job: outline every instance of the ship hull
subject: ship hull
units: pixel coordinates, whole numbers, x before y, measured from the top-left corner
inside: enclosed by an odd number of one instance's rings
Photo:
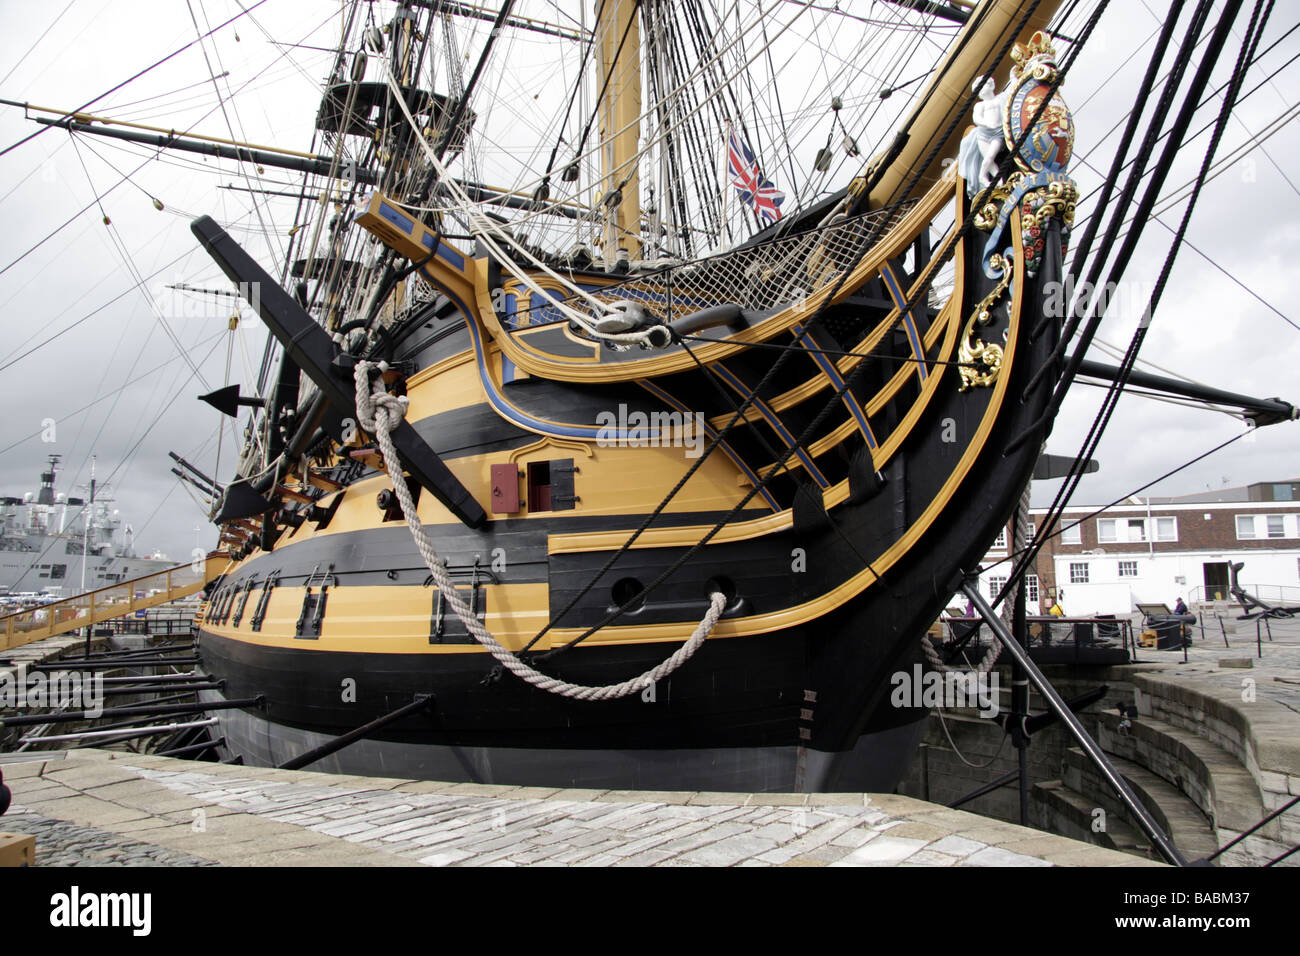
[[[992,387],[965,388],[952,366],[958,327],[995,285],[978,271],[979,247],[963,242],[964,276],[951,311],[922,318],[910,347],[934,366],[907,390],[885,385],[872,425],[889,432],[865,473],[846,461],[839,493],[795,497],[772,530],[746,531],[692,548],[717,513],[679,511],[651,543],[628,552],[597,587],[587,586],[641,516],[594,514],[616,482],[617,452],[581,460],[579,509],[495,520],[482,530],[444,523],[427,529],[439,552],[492,626],[517,626],[507,645],[518,648],[542,621],[557,617],[559,626],[531,657],[539,670],[573,684],[599,686],[622,682],[663,662],[702,615],[709,590],[723,590],[729,601],[718,629],[687,664],[643,694],[599,703],[549,694],[504,673],[441,604],[398,524],[374,525],[374,485],[358,484],[354,512],[340,511],[326,534],[287,538],[233,569],[218,589],[198,639],[206,671],[225,681],[225,698],[263,697],[263,708],[221,713],[222,731],[232,755],[254,764],[280,764],[429,694],[429,711],[377,730],[316,764],[345,772],[525,785],[764,791],[891,791],[905,772],[928,713],[912,697],[892,693],[920,659],[920,639],[1001,528],[1030,475],[1048,423],[1042,418],[1054,374],[1028,388],[1032,374],[1053,361],[1058,325],[1045,317],[1044,286],[1060,275],[1059,241],[1051,228],[1046,260],[1032,281],[1017,275],[1007,307],[981,331],[986,340],[1005,342],[1005,365]],[[615,579],[629,574],[638,587],[671,566],[679,568],[639,607],[577,648],[559,649],[622,601]],[[502,457],[514,446],[535,458],[563,454],[552,447],[483,445],[498,438],[485,432],[447,455]],[[577,390],[516,392],[518,402],[581,394]],[[488,573],[488,555],[511,556],[499,580]],[[665,384],[694,406],[689,378]],[[832,453],[807,464],[834,480]],[[663,454],[634,452],[649,475]],[[559,413],[538,405],[537,421]]]
[[[891,790],[908,767],[927,712],[913,707],[897,707],[878,693],[848,745],[825,751],[813,740],[817,708],[845,694],[862,703],[864,688],[888,688],[890,674],[900,668],[895,641],[852,640],[876,631],[882,622],[865,604],[817,625],[749,638],[707,642],[689,665],[644,693],[617,701],[589,702],[552,695],[498,672],[486,654],[346,654],[260,647],[200,632],[204,669],[225,679],[225,697],[264,695],[268,705],[261,711],[218,712],[228,749],[249,763],[274,766],[397,708],[422,693],[433,697],[428,713],[397,722],[323,760],[319,766],[339,772],[514,785],[752,791]],[[572,682],[593,685],[615,682],[658,665],[666,653],[661,644],[587,648],[547,669]],[[828,656],[847,663],[842,651],[859,644],[854,665],[860,688],[810,684]]]
[[[307,769],[350,775],[499,785],[573,788],[758,793],[825,792],[832,767],[840,777],[839,790],[855,792],[891,792],[906,773],[924,733],[925,719],[863,735],[852,751],[831,755],[794,746],[660,748],[656,749],[483,747],[367,739],[322,759]],[[249,765],[274,766],[329,742],[334,735],[272,724],[255,714],[225,711],[219,718],[220,730],[229,750],[239,753]]]
[[[428,713],[393,723],[312,766],[337,772],[514,785],[772,792],[891,791],[904,774],[919,741],[927,710],[891,700],[892,678],[919,663],[919,635],[947,597],[932,583],[951,555],[940,546],[890,588],[883,588],[802,625],[774,632],[707,641],[687,665],[641,694],[606,702],[576,700],[541,691],[507,674],[463,634],[446,636],[453,645],[426,639],[418,653],[369,652],[366,637],[350,643],[348,652],[312,648],[314,640],[294,640],[294,646],[269,646],[248,632],[256,588],[239,627],[220,633],[201,625],[198,642],[204,671],[224,681],[224,698],[265,698],[264,708],[216,712],[229,753],[255,765],[278,765],[426,695],[432,697]],[[546,672],[576,685],[599,686],[620,682],[659,665],[677,644],[651,640],[584,646],[537,663]],[[732,605],[736,613],[762,605],[762,596],[749,590],[741,562],[732,565],[740,593]],[[385,590],[395,604],[399,589],[418,592],[431,631],[437,594],[415,584]],[[377,565],[402,565],[402,559],[371,552],[367,558]],[[766,543],[788,562],[790,547],[779,540]],[[752,560],[761,565],[755,543],[748,544]],[[290,614],[299,598],[285,595]]]

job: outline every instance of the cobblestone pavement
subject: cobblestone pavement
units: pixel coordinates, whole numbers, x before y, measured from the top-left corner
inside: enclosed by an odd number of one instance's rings
[[[1236,620],[1237,610],[1221,612],[1221,617],[1209,612],[1197,626],[1192,627],[1193,644],[1189,651],[1187,664],[1181,664],[1182,652],[1160,652],[1159,659],[1171,673],[1184,674],[1226,688],[1241,689],[1243,679],[1253,679],[1255,692],[1260,696],[1275,701],[1300,716],[1300,618],[1278,620],[1260,624],[1258,643],[1255,622]],[[1244,668],[1219,666],[1225,659],[1250,665]],[[1152,656],[1152,652],[1143,652],[1143,662]]]
[[[32,812],[11,818],[40,827],[57,846],[43,862],[115,860],[183,864],[206,861],[234,865],[401,865],[758,866],[785,865],[953,866],[1149,865],[1149,861],[905,797],[873,794],[746,794],[560,790],[393,780],[191,762],[83,749],[73,757],[4,765],[17,807]]]
[[[139,867],[162,866],[218,866],[212,861],[145,842],[125,838],[101,829],[43,816],[25,808],[12,808],[0,821],[0,829],[32,836],[36,839],[36,865],[63,867],[91,866],[98,867],[126,866]]]

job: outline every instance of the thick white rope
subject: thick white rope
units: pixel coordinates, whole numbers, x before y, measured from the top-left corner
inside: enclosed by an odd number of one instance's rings
[[[923,650],[930,664],[937,670],[942,672],[970,670],[969,666],[965,668],[950,666],[943,661],[927,634],[922,636],[921,642]],[[992,642],[984,658],[974,668],[974,673],[986,673],[991,670],[1002,649],[1001,643],[995,633],[992,637]]]
[[[643,691],[674,672],[695,654],[712,631],[725,608],[727,598],[720,592],[711,593],[709,609],[687,642],[658,666],[622,683],[595,687],[569,683],[535,670],[498,642],[460,596],[439,556],[424,531],[402,472],[399,457],[389,433],[404,417],[409,399],[388,394],[379,380],[371,393],[369,382],[370,370],[385,371],[388,364],[357,361],[355,371],[357,413],[360,426],[375,435],[403,513],[416,545],[438,589],[469,632],[502,666],[524,681],[548,692],[575,699],[596,701],[618,699]]]
[[[569,292],[569,297],[585,301],[598,314],[609,316],[618,314],[618,310],[560,275],[514,240],[505,229],[488,217],[476,211],[478,206],[450,173],[426,139],[404,98],[400,85],[390,71],[387,76],[387,82],[395,100],[415,134],[414,138],[439,176],[440,181],[465,213],[469,227],[476,237],[505,270],[534,293],[549,301],[551,306],[592,336],[615,344],[652,346],[656,341],[661,347],[667,344],[662,331],[602,332],[591,318],[565,301],[554,301],[552,293],[544,289],[530,272],[520,268],[500,245],[510,246],[515,254],[527,260],[533,269],[544,274]]]

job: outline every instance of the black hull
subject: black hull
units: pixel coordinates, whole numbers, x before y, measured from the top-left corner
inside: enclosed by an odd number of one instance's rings
[[[349,775],[501,785],[563,788],[774,793],[842,791],[857,792],[891,792],[906,774],[925,731],[926,717],[862,735],[852,751],[830,754],[794,745],[637,748],[623,746],[590,748],[485,746],[432,742],[433,735],[412,734],[404,740],[366,739],[325,757],[304,769]],[[225,738],[227,751],[251,765],[275,766],[329,742],[335,734],[272,723],[255,712],[219,711],[220,735]],[[205,700],[220,699],[211,692],[205,692]],[[829,785],[832,772],[838,785]]]
[[[832,776],[844,775],[844,789],[890,790],[906,770],[926,717],[923,710],[877,705],[840,768],[841,753],[810,745],[816,710],[827,691],[808,688],[804,679],[827,642],[802,629],[773,635],[708,642],[688,665],[647,693],[616,701],[592,703],[555,696],[495,672],[494,662],[484,654],[443,655],[345,654],[255,647],[200,632],[204,669],[226,679],[225,697],[263,694],[268,702],[264,711],[218,712],[229,749],[249,763],[277,764],[399,707],[421,692],[434,695],[431,712],[390,725],[322,763],[339,772],[520,785],[788,792],[837,788]],[[549,669],[570,682],[596,685],[613,682],[656,666],[667,652],[661,644],[588,649]],[[885,686],[894,664],[889,654],[871,660],[868,686]],[[355,687],[355,703],[342,700],[344,687]]]

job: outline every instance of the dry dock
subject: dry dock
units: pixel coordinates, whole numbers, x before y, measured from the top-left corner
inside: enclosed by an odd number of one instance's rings
[[[2,764],[15,801],[0,827],[37,838],[37,865],[416,866],[471,865],[692,866],[956,866],[1134,866],[1146,861],[1064,838],[895,795],[671,793],[558,790],[363,778],[196,762],[104,751],[83,750]]]
[[[1140,857],[909,797],[885,794],[763,794],[562,790],[357,777],[198,762],[104,750],[0,754],[0,766],[14,799],[0,829],[35,836],[38,866],[386,866],[505,865],[660,866],[1152,866]],[[1219,846],[1300,791],[1300,622],[1275,622],[1258,655],[1253,624],[1226,620],[1226,636],[1212,616],[1184,662],[1182,652],[1143,652],[1144,663],[1113,670],[1141,711],[1132,728],[1121,732],[1114,714],[1100,714],[1099,737],[1115,758],[1179,783],[1179,792],[1157,802],[1167,816],[1177,811],[1175,797],[1207,820],[1205,846]],[[1300,807],[1296,807],[1236,848],[1229,865],[1255,865],[1300,842]],[[8,652],[10,667],[80,652],[83,642],[62,636]]]

